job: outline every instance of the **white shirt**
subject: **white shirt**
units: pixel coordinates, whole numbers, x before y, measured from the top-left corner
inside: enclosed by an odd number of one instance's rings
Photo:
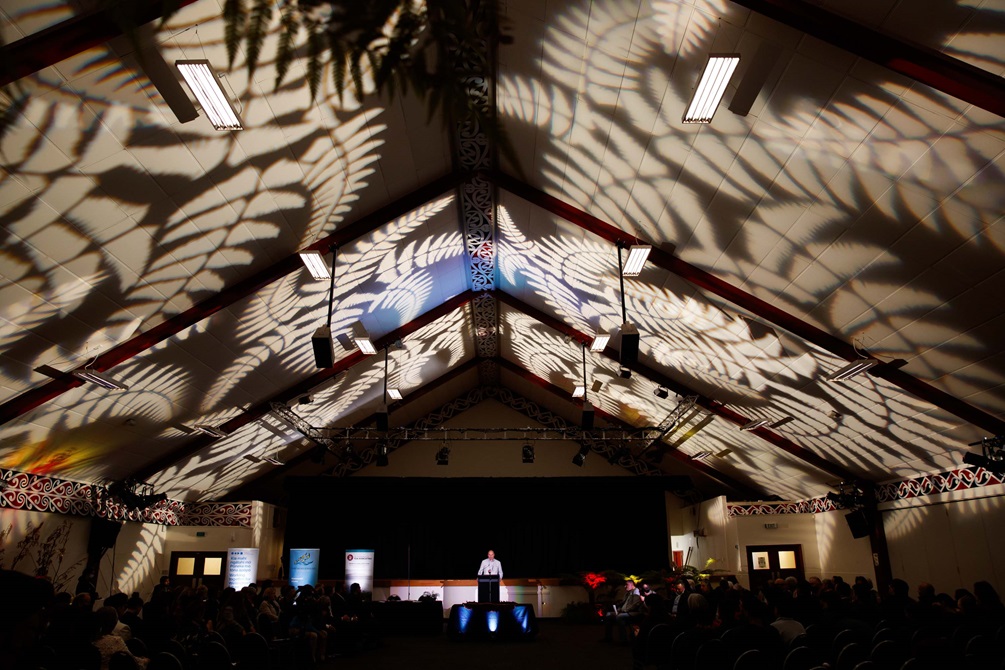
[[[501,580],[503,576],[503,570],[500,561],[486,558],[481,562],[477,575],[498,575]]]

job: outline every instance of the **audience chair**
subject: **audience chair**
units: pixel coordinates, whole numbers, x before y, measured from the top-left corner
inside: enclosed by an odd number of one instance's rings
[[[868,660],[868,650],[866,646],[858,642],[851,642],[844,647],[837,655],[834,666],[838,670],[854,670],[855,666],[863,661]]]
[[[733,670],[763,670],[767,667],[770,667],[769,658],[766,653],[758,649],[751,649],[744,652],[738,657],[733,666]]]
[[[822,659],[820,654],[817,650],[804,646],[792,649],[786,656],[783,663],[783,670],[809,670],[819,665]]]
[[[184,670],[181,661],[173,654],[167,651],[163,651],[151,656],[146,670]]]
[[[713,638],[705,641],[699,646],[697,653],[695,657],[694,667],[699,670],[729,670],[732,666],[732,659],[725,644],[719,639]]]

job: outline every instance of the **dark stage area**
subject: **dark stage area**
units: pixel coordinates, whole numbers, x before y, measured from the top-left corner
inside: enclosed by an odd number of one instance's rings
[[[665,493],[680,486],[677,478],[604,477],[560,478],[323,478],[288,478],[289,508],[286,538],[286,557],[290,547],[317,547],[321,549],[320,579],[342,579],[345,550],[374,549],[376,579],[472,579],[488,549],[494,549],[504,568],[504,579],[557,577],[582,570],[614,570],[636,572],[669,566]]]

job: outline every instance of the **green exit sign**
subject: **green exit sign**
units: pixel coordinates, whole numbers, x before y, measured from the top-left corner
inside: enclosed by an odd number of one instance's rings
[[[196,537],[205,537],[206,533],[203,531],[197,531],[196,533]]]

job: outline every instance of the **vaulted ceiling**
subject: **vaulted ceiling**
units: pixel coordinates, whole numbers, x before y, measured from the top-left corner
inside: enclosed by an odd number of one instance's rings
[[[331,332],[343,336],[359,320],[387,353],[388,372],[406,397],[391,406],[392,426],[410,425],[470,401],[541,407],[575,427],[580,409],[570,392],[582,379],[582,343],[623,323],[617,244],[647,243],[655,247],[641,276],[624,279],[626,317],[641,331],[641,356],[629,380],[619,376],[618,341],[585,359],[599,429],[658,426],[686,403],[657,445],[612,460],[639,473],[689,474],[702,491],[740,497],[816,497],[840,480],[883,482],[957,467],[970,442],[1005,432],[1005,273],[1005,85],[1005,3],[983,2],[881,0],[804,3],[791,0],[502,2],[504,40],[481,71],[509,150],[426,114],[425,104],[411,97],[340,97],[327,86],[313,102],[299,60],[278,90],[269,44],[252,80],[239,62],[222,81],[238,102],[246,130],[217,133],[203,116],[180,124],[123,40],[88,29],[93,47],[68,32],[77,4],[4,2],[2,35],[7,62],[27,44],[37,59],[16,83],[32,92],[22,118],[3,138],[0,180],[0,467],[98,483],[135,477],[174,497],[191,500],[262,494],[285,473],[355,472],[335,453],[336,469],[309,458],[316,446],[275,411],[273,403],[292,403],[304,423],[319,427],[369,426],[383,403],[386,358],[337,348],[334,368],[316,368],[310,335],[327,320],[329,284],[309,277],[296,251],[337,247]],[[221,2],[197,0],[151,33],[165,62],[196,57],[226,64]],[[708,53],[739,52],[741,64],[711,125],[683,125],[680,120]],[[106,372],[130,388],[111,392],[66,373],[84,367]],[[865,374],[834,383],[826,375],[863,356],[881,361]],[[223,428],[224,438],[197,433],[199,425]],[[739,429],[756,418],[770,423],[751,432]]]

